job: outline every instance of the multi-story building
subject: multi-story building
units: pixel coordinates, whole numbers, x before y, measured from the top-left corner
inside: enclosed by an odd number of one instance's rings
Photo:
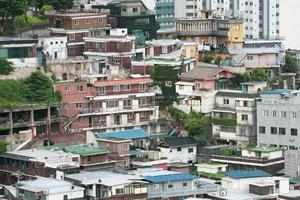
[[[85,199],[105,199],[110,200],[123,199],[121,200],[147,199],[147,188],[148,182],[142,177],[136,176],[117,173],[107,172],[101,171],[103,172],[84,172],[67,176],[66,175],[65,180],[70,181],[77,185],[85,187]]]
[[[101,58],[106,58],[108,64],[121,67],[122,68],[129,69],[131,66],[131,62],[135,54],[135,39],[134,37],[126,36],[113,36],[109,36],[89,37],[85,37],[83,38],[85,45],[84,55],[88,57],[89,60],[93,60]]]
[[[209,18],[207,15],[207,18],[182,18],[176,19],[176,33],[180,40],[189,40],[198,42],[203,43],[207,43],[217,47],[221,45],[225,45],[226,44],[228,40],[229,24],[229,20],[225,19],[213,18]]]
[[[110,10],[109,18],[109,22],[113,28],[128,28],[128,34],[138,36],[140,39],[143,38],[147,40],[155,39],[157,36],[157,30],[159,29],[159,25],[155,18],[155,13],[146,7],[142,0],[127,0],[123,1],[112,1],[105,5],[93,5],[92,8],[96,8],[101,9],[105,8]]]
[[[287,176],[291,177],[296,178],[300,177],[300,151],[294,150],[289,150],[285,152],[285,154],[284,159],[285,157],[284,166],[284,174]]]
[[[196,0],[174,0],[175,18],[192,17],[197,17],[199,12],[200,5],[200,1]]]
[[[91,12],[69,11],[61,12],[55,11],[57,12],[49,12],[45,15],[48,17],[50,26],[50,36],[62,36],[67,37],[67,44],[68,56],[79,56],[83,54],[84,50],[84,42],[83,37],[89,36],[89,29],[92,28],[96,29],[97,28],[102,29],[106,27],[107,23],[107,16],[101,13]]]
[[[171,28],[175,27],[175,0],[169,0],[165,1],[160,0],[156,0],[155,6],[156,20],[159,24],[160,25],[160,29]]]
[[[250,144],[256,144],[256,102],[260,95],[256,93],[246,93],[241,91],[223,90],[217,92],[215,100],[215,106],[212,111],[213,125],[213,136],[221,143],[230,143],[237,146],[239,148],[243,148]]]
[[[200,4],[200,10],[209,10],[213,12],[215,16],[221,16],[225,17],[226,16],[230,16],[231,13],[230,8],[230,0],[200,0],[199,6]]]
[[[67,37],[47,37],[43,38],[39,38],[38,47],[40,47],[44,53],[45,55],[46,60],[63,60],[67,58]]]
[[[47,178],[40,178],[40,177],[34,180],[21,181],[17,182],[14,186],[7,188],[7,195],[8,199],[61,199],[65,199],[76,200],[84,198],[84,188],[82,187],[76,186],[69,182],[65,181]]]
[[[231,8],[233,11],[233,16],[244,18],[245,38],[250,39],[257,39],[261,38],[268,39],[274,39],[279,37],[280,23],[279,21],[280,17],[280,5],[279,0],[254,0],[250,1],[246,0],[231,0]]]
[[[30,76],[31,72],[35,71],[38,65],[37,52],[37,45],[38,41],[37,39],[27,38],[18,38],[4,37],[0,37],[0,59],[6,59],[11,62],[12,62],[14,68],[14,72],[10,75],[1,77],[1,78],[14,79],[22,79],[26,78]]]
[[[287,149],[294,150],[300,148],[300,140],[298,136],[299,131],[300,127],[299,121],[300,111],[299,113],[300,107],[299,103],[300,101],[300,96],[299,91],[292,90],[278,89],[280,90],[266,91],[261,92],[261,101],[257,103],[257,144],[260,146],[272,145],[282,147],[286,147]]]
[[[266,172],[273,174],[271,175],[276,175],[278,171],[282,170],[284,167],[284,152],[282,148],[274,147],[253,147],[255,148],[243,149],[241,152],[241,156],[233,156],[213,155],[210,160],[211,162],[220,164],[224,164],[228,165],[228,170],[262,170]]]
[[[155,123],[150,122],[158,122],[158,106],[155,106],[155,93],[149,92],[149,85],[152,81],[152,79],[148,77],[128,77],[126,78],[107,80],[100,80],[88,83],[89,82],[65,82],[57,83],[54,87],[55,91],[60,92],[64,106],[62,110],[62,115],[66,116],[70,119],[65,125],[65,129],[76,130],[82,130],[103,131],[101,132],[138,128],[143,128],[151,134],[159,132],[159,126]]]
[[[228,43],[228,45],[227,46],[231,48],[240,48],[243,46],[244,42],[244,25],[243,20],[235,19],[230,19],[229,22]]]

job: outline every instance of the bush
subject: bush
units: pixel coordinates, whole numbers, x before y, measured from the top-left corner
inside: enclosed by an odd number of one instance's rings
[[[203,62],[206,63],[211,63],[213,59],[214,58],[210,55],[205,55],[203,58]]]

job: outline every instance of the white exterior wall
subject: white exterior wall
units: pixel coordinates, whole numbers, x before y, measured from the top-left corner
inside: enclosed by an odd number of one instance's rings
[[[190,1],[186,0],[174,0],[174,4],[175,18],[188,17],[194,17],[198,16],[199,9],[200,5],[200,2],[197,0],[192,0]],[[193,5],[193,9],[186,8],[188,7],[186,6],[190,6]],[[187,16],[188,13],[193,13],[193,16]]]
[[[219,16],[230,16],[231,11],[230,10],[230,0],[224,0],[223,3],[221,1],[213,0],[200,0],[199,4],[200,8],[200,10],[213,10],[216,15]],[[206,7],[203,7],[203,2],[206,2]]]
[[[170,148],[158,147],[158,148],[162,154],[163,157],[167,157],[169,163],[176,162],[180,162],[187,163],[192,160],[194,162],[196,162],[197,149],[196,146],[191,146],[189,147],[183,147],[182,146],[181,151],[177,151],[177,148]],[[189,153],[188,150],[190,148],[194,149],[193,150],[193,152]]]
[[[67,41],[67,37],[50,37],[48,38],[40,38],[38,44],[39,46],[43,47],[43,50],[46,54],[46,58],[50,60],[62,60],[67,58],[67,45],[66,47]],[[56,58],[54,57],[57,56]]]

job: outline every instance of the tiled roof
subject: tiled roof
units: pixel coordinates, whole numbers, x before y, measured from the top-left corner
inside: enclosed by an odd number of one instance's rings
[[[182,75],[181,78],[182,80],[189,79],[193,79],[202,80],[211,79],[212,77],[213,76],[225,70],[225,71],[229,71],[228,70],[221,68],[217,67],[213,67],[201,66],[200,67],[196,67],[190,71],[187,72]]]
[[[184,146],[193,145],[197,145],[198,143],[194,138],[190,137],[166,137],[162,142],[161,146],[162,146],[166,145],[175,147],[178,146]]]
[[[136,84],[151,83],[152,81],[152,79],[147,77],[142,77],[144,78],[135,78],[119,80],[115,80],[101,81],[97,81],[93,84],[96,86],[100,86],[115,85],[119,85],[132,84]]]
[[[230,177],[234,179],[250,178],[263,177],[269,177],[273,176],[271,174],[261,170],[254,170],[250,171],[244,170],[235,170],[233,171],[229,171],[225,172],[225,176]]]
[[[97,133],[96,135],[101,138],[109,138],[113,137],[113,138],[130,139],[134,139],[145,138],[149,137],[148,133],[146,132],[142,129],[131,129],[133,130],[117,131],[113,132]]]
[[[148,181],[152,182],[153,183],[172,182],[179,181],[183,181],[196,179],[199,177],[185,173],[177,173],[175,174],[160,175],[154,176],[145,176],[144,178]]]

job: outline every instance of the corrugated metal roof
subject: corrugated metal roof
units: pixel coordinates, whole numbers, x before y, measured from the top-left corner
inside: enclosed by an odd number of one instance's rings
[[[271,174],[261,170],[254,170],[250,171],[244,170],[235,170],[233,171],[229,171],[225,172],[225,176],[230,177],[234,179],[250,178],[261,177],[269,177],[273,176]]]
[[[149,181],[153,183],[172,182],[171,181],[175,182],[176,181],[181,181],[197,179],[198,177],[196,176],[184,173],[177,173],[175,174],[162,175],[152,176],[145,176],[144,178]]]
[[[97,133],[96,135],[101,138],[105,138],[109,137],[125,139],[134,139],[145,138],[149,137],[148,133],[146,132],[142,129],[131,129],[133,130],[117,131],[113,132]]]

